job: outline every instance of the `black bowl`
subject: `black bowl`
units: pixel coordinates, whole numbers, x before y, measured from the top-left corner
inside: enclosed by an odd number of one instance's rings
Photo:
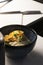
[[[1,28],[1,33],[2,31],[3,35],[5,35],[11,32],[12,31],[19,29],[17,30],[23,30],[24,31],[26,36],[27,36],[27,38],[31,40],[31,44],[26,45],[22,46],[13,46],[5,45],[6,55],[11,58],[17,58],[15,59],[20,58],[22,58],[26,56],[33,48],[35,44],[37,37],[37,36],[36,32],[32,29],[29,28],[28,30],[26,27],[27,26],[19,25],[9,25],[5,26]]]

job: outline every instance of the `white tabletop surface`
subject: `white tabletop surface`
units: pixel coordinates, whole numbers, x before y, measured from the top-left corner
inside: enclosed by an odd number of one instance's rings
[[[25,59],[16,61],[14,60],[8,59],[5,55],[5,65],[43,65],[43,37],[38,36],[36,44],[34,48],[31,53],[26,56]],[[43,14],[43,4],[30,0],[13,0],[13,1],[5,5],[4,7],[0,8],[0,12],[13,11],[18,11],[16,10],[20,11],[33,10],[40,10]],[[17,15],[16,14],[10,15],[9,14],[7,15],[2,14],[2,16],[0,13],[0,28],[6,25],[13,24],[21,24],[22,16],[21,14]],[[43,16],[43,15],[26,15],[25,17],[24,15],[23,21],[23,25],[24,25],[28,24],[37,19]],[[1,4],[0,3],[0,5],[1,5]]]
[[[30,54],[27,55],[25,58],[26,58],[20,61],[20,60],[19,61],[12,60],[7,58],[7,56],[5,57],[5,65],[43,65],[43,37],[38,36],[36,44],[34,48]],[[19,16],[15,17],[15,15],[14,15],[15,19],[14,18],[12,18],[13,15],[11,15],[11,20],[10,20],[10,17],[7,16],[10,16],[10,15],[2,15],[2,16],[0,16],[2,19],[0,19],[0,21],[3,21],[0,23],[0,28],[6,25],[5,25],[14,24],[16,23],[16,24],[21,24],[21,17],[18,17]],[[30,17],[32,17],[32,16],[29,16],[27,18],[24,18],[24,20],[26,19],[27,20],[27,22],[26,21],[23,22],[23,24],[25,24],[26,25],[28,23],[28,24],[34,20],[35,20],[43,16],[39,15],[36,16],[35,14],[33,18],[30,18]],[[16,22],[14,21],[16,19]],[[7,17],[5,18],[5,17]],[[12,20],[14,20],[12,21]],[[30,20],[28,21],[28,20]],[[21,15],[20,15],[21,16]],[[4,18],[3,17],[4,17]],[[8,18],[7,18],[8,17]],[[29,19],[28,19],[29,18]],[[27,19],[28,19],[28,20]]]

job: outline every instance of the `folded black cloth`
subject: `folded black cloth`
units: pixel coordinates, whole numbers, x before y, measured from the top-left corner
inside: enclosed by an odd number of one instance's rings
[[[36,1],[43,4],[43,0],[33,0]]]
[[[40,18],[27,25],[27,28],[29,28],[29,27],[34,29],[37,33],[39,35],[43,37],[43,17]]]

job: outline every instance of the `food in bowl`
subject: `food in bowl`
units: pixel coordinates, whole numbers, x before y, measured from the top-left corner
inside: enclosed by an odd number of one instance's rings
[[[32,42],[25,36],[24,31],[20,30],[15,30],[13,31],[8,34],[4,36],[4,40],[5,44],[13,46],[23,46]]]

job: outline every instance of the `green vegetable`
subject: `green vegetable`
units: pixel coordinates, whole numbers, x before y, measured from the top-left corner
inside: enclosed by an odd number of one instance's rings
[[[21,35],[19,38],[20,43],[21,42],[23,37]]]
[[[14,34],[15,37],[17,37],[17,34]]]

